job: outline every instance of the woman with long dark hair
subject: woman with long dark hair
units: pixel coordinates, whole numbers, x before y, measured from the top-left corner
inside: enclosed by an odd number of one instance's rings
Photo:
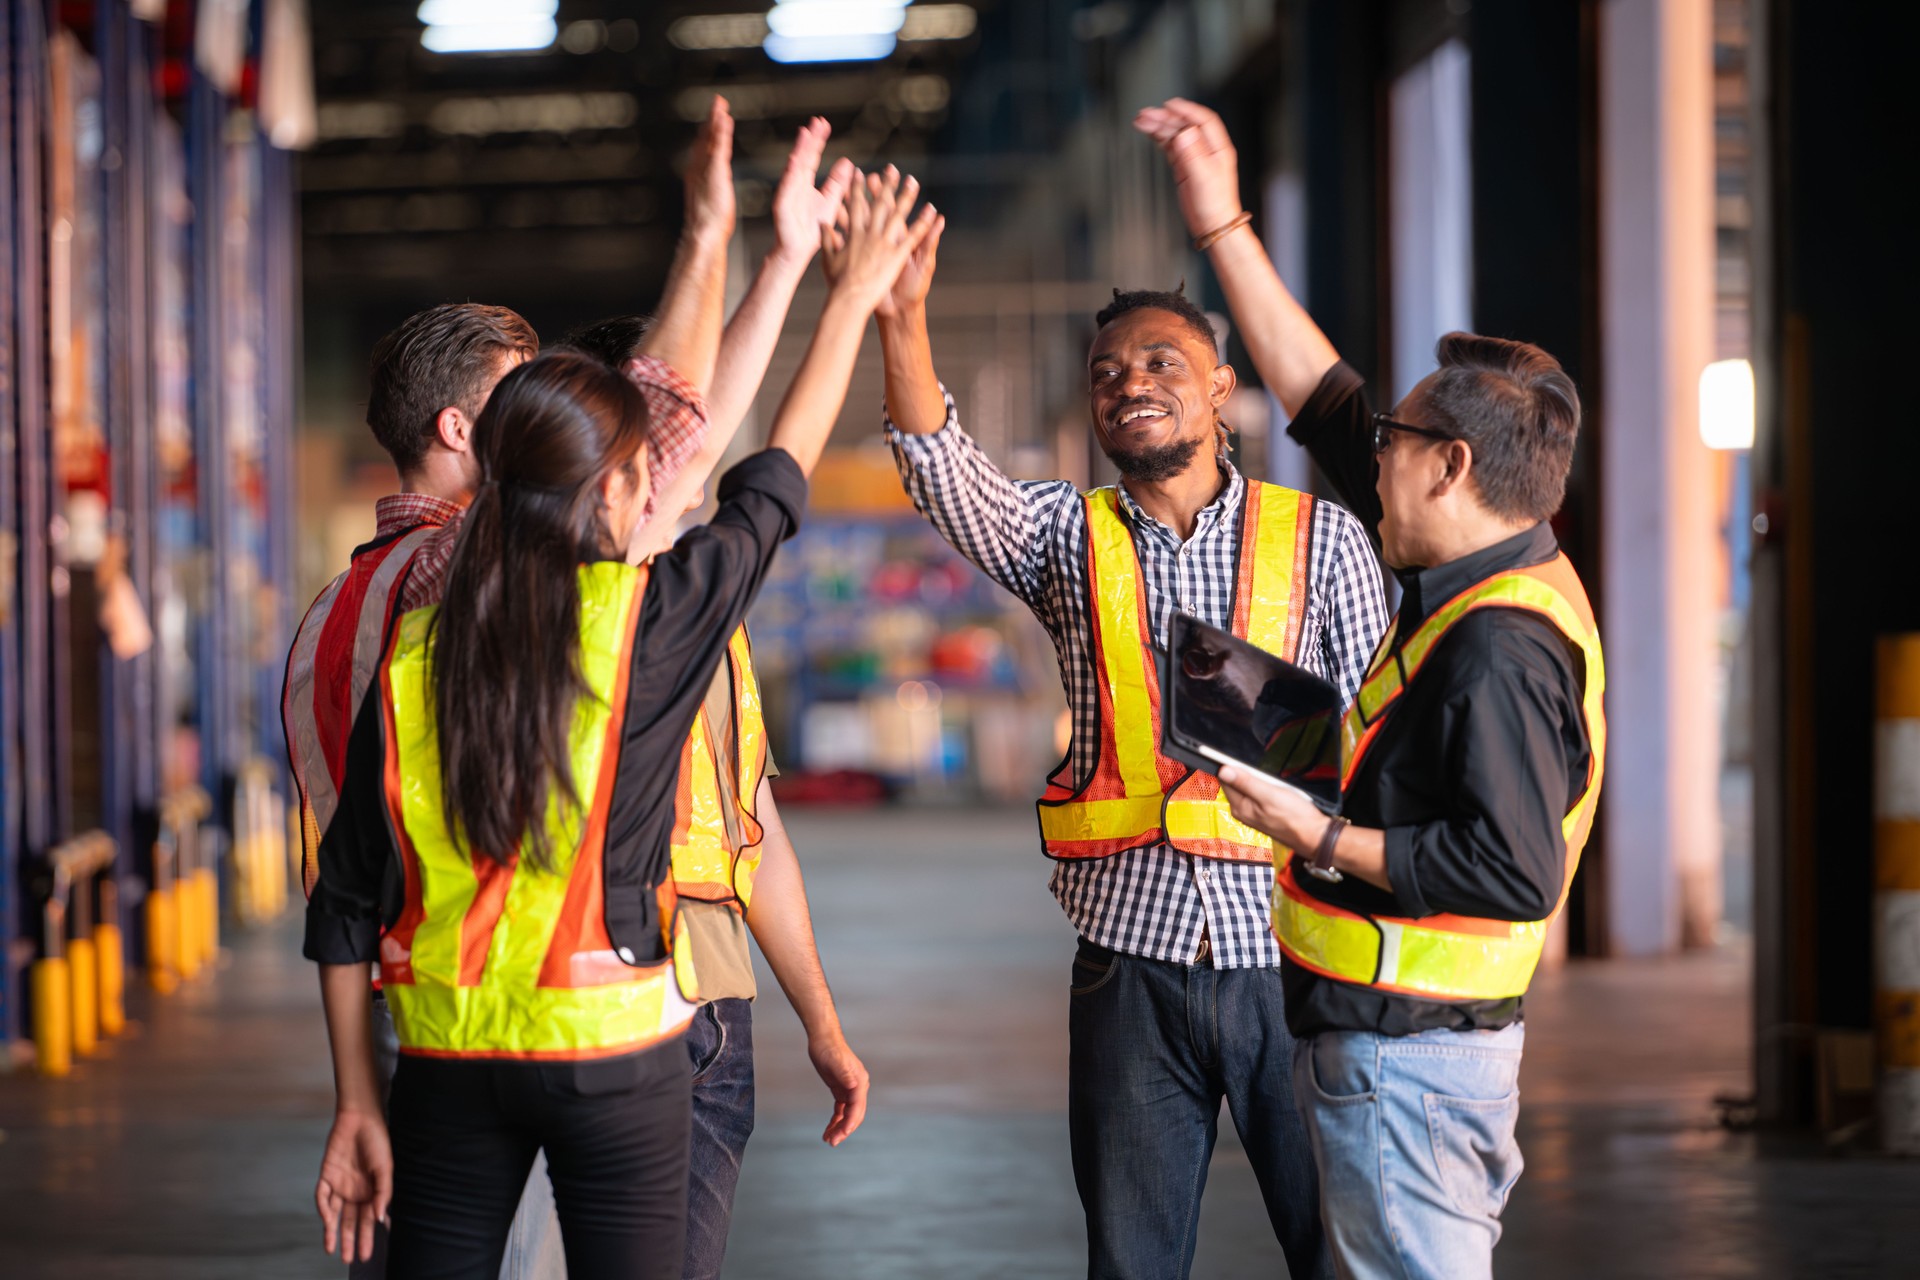
[[[935,219],[929,209],[909,224],[913,192],[854,184],[844,233],[828,237],[832,287],[807,356],[774,422],[767,446],[720,479],[718,515],[643,567],[624,557],[647,501],[646,405],[631,383],[585,355],[557,353],[534,359],[502,380],[474,430],[482,477],[438,604],[404,615],[353,731],[341,810],[327,833],[309,913],[307,954],[320,963],[340,1101],[317,1196],[330,1236],[346,1247],[393,1203],[389,1271],[401,1277],[493,1277],[533,1155],[545,1150],[573,1280],[676,1276],[681,1265],[688,1141],[689,1060],[676,1041],[692,1012],[678,982],[669,842],[680,751],[715,670],[781,542],[796,529],[809,475],[841,406],[867,319]],[[377,956],[402,1048],[390,1104],[390,1146],[366,1049],[367,965]],[[719,291],[701,288],[694,305],[664,307],[653,352],[711,368]]]

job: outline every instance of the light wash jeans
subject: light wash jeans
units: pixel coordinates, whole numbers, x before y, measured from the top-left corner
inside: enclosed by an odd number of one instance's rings
[[[1295,1096],[1304,1113],[1320,1177],[1322,1213],[1340,1277],[1352,1280],[1490,1280],[1492,1251],[1502,1233],[1499,1217],[1524,1165],[1514,1134],[1518,1111],[1517,1081],[1524,1040],[1522,1023],[1492,1032],[1432,1031],[1397,1037],[1370,1032],[1324,1032],[1297,1044],[1294,1066]]]

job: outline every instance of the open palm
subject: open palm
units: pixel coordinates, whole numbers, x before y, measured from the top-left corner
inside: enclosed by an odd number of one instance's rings
[[[816,188],[818,170],[832,129],[826,120],[814,116],[799,132],[771,204],[776,250],[803,262],[819,248],[822,228],[832,224],[855,171],[851,161],[843,156],[831,169],[824,184]]]

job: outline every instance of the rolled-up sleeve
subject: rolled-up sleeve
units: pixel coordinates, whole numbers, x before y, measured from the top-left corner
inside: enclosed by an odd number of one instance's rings
[[[700,450],[709,428],[708,408],[702,394],[670,365],[653,356],[638,356],[628,363],[627,376],[643,395],[649,415],[648,451],[650,490],[642,521],[652,515],[654,502]]]
[[[1041,608],[1045,600],[1044,570],[1053,549],[1044,536],[1046,524],[1075,492],[1067,481],[1017,482],[1000,470],[959,424],[954,398],[942,388],[948,418],[938,431],[920,436],[902,431],[883,413],[885,429],[905,488],[916,507],[951,545],[1030,607]]]

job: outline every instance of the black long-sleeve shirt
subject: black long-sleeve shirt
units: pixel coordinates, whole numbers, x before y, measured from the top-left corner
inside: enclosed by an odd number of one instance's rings
[[[798,530],[808,482],[790,455],[777,448],[750,456],[727,472],[718,484],[719,509],[710,524],[689,531],[651,565],[632,651],[626,710],[607,825],[603,875],[606,923],[613,946],[629,964],[663,959],[654,888],[667,876],[680,752],[730,638],[752,604],[779,544]],[[320,876],[308,904],[304,954],[319,963],[358,963],[377,959],[379,933],[396,919],[403,904],[403,876],[384,802],[382,716],[377,684],[364,701],[352,729],[339,809],[320,846]]]
[[[1337,885],[1301,875],[1304,891],[1334,905],[1364,914],[1415,918],[1441,913],[1518,921],[1542,920],[1553,910],[1565,881],[1566,851],[1561,822],[1586,781],[1590,749],[1582,708],[1584,662],[1578,650],[1542,617],[1513,608],[1472,611],[1447,631],[1389,715],[1345,793],[1343,813],[1358,826],[1384,829],[1389,893],[1350,876]],[[1288,1021],[1296,1036],[1331,1030],[1369,1030],[1397,1035],[1438,1028],[1499,1029],[1521,1017],[1520,999],[1452,1002],[1401,996],[1327,978],[1283,962]],[[1371,408],[1361,377],[1342,362],[1328,373],[1289,427],[1376,539],[1381,509],[1374,485]],[[1549,562],[1559,546],[1544,522],[1475,554],[1436,567],[1396,572],[1404,593],[1395,640],[1402,644],[1436,608],[1494,573]]]

